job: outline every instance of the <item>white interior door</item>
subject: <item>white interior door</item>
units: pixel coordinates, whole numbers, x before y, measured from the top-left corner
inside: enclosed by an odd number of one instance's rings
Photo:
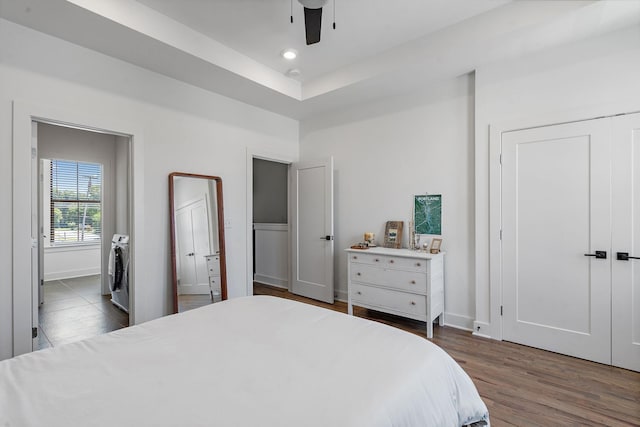
[[[209,216],[206,199],[195,204],[191,210],[191,215],[193,230],[193,244],[195,255],[195,264],[196,280],[197,288],[193,290],[198,293],[209,294],[210,290],[209,285],[209,274],[206,260],[206,256],[213,254],[211,242],[211,234]]]
[[[333,158],[323,160],[293,164],[291,192],[292,204],[292,282],[291,289],[293,293],[333,304],[334,298],[333,265],[334,244],[333,235]]]
[[[176,211],[177,257],[179,277],[179,294],[209,294],[208,272],[205,255],[211,255],[209,224],[206,205],[204,199],[181,208]]]
[[[613,162],[612,247],[614,251],[612,265],[612,364],[628,369],[640,371],[640,258],[640,205],[640,114],[615,117],[613,123]],[[618,252],[630,256],[626,260],[624,255],[618,257]]]
[[[507,340],[603,363],[611,363],[611,286],[610,141],[610,118],[504,133],[502,141],[503,165],[502,169],[503,293],[503,337]],[[607,250],[606,258],[584,255]]]

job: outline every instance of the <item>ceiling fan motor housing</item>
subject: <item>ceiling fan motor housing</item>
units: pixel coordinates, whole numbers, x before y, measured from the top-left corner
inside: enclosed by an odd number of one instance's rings
[[[300,4],[309,9],[320,9],[327,4],[328,0],[298,0]]]
[[[328,0],[298,0],[304,7],[306,41],[307,46],[308,45],[314,44],[320,42],[320,37],[322,22],[322,7],[326,4]]]

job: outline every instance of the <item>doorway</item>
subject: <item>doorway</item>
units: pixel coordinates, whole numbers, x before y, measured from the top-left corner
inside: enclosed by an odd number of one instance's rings
[[[253,280],[259,283],[279,288],[289,289],[290,268],[289,263],[289,246],[290,236],[288,196],[289,192],[288,185],[290,164],[253,157],[252,162],[252,230]]]
[[[333,159],[329,158],[297,163],[276,156],[247,152],[247,223],[249,227],[247,235],[247,295],[253,295],[254,275],[260,271],[258,264],[260,255],[253,251],[261,242],[254,241],[254,160],[263,160],[287,165],[287,216],[288,220],[286,241],[288,256],[286,256],[288,285],[279,284],[269,285],[281,288],[285,287],[292,293],[330,303],[334,302],[334,264],[333,207]],[[259,231],[266,233],[283,233],[278,228],[283,226],[276,223],[276,230],[268,226],[261,226]],[[272,246],[267,245],[266,254],[273,254]],[[267,191],[267,203],[270,203],[271,194]],[[284,265],[284,261],[280,260],[280,266]],[[273,261],[269,266],[273,268]]]
[[[128,137],[55,124],[35,121],[32,131],[37,148],[38,197],[36,202],[38,215],[38,249],[33,297],[37,301],[33,310],[33,324],[36,325],[32,349],[37,350],[80,340],[129,326],[129,302],[130,286],[128,282],[111,292],[115,262],[112,250],[112,235],[129,236],[129,158],[130,142]],[[125,262],[123,274],[128,277],[128,267]]]

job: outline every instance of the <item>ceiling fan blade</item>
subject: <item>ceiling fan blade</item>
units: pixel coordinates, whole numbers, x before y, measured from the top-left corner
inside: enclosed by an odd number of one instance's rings
[[[320,36],[322,20],[322,8],[312,9],[305,7],[304,8],[305,23],[306,39],[306,44],[309,45],[317,43],[320,41]]]

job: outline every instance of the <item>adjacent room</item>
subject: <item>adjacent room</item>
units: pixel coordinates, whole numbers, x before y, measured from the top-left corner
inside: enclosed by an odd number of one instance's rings
[[[129,287],[126,282],[128,244],[106,236],[126,236],[128,211],[128,140],[118,136],[45,123],[37,123],[33,133],[37,136],[39,169],[38,202],[38,226],[42,231],[40,235],[38,273],[38,331],[34,340],[34,350],[76,341],[128,326]]]
[[[113,425],[115,407],[119,425],[362,426],[640,425],[640,0],[267,0],[263,1],[73,0],[0,0],[0,231],[0,424],[26,426]]]

